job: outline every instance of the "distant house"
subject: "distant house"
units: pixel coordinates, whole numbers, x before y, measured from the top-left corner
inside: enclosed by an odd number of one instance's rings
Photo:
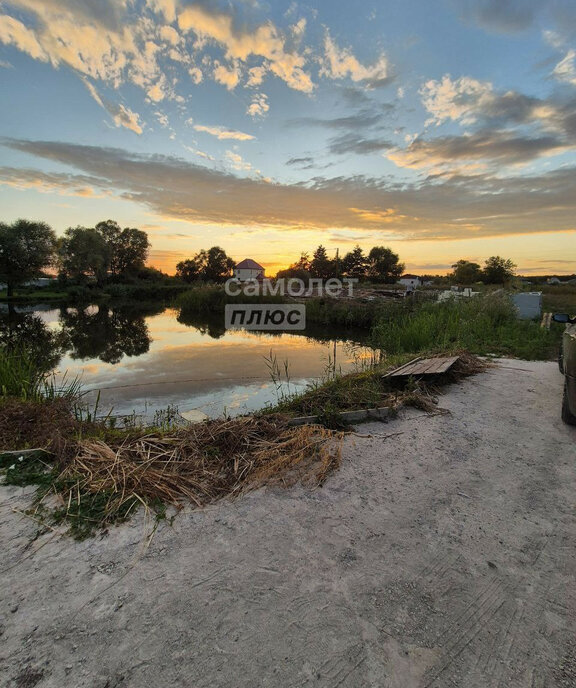
[[[413,289],[422,285],[422,282],[420,277],[416,275],[410,274],[405,274],[399,279],[398,283],[404,285],[408,288]]]
[[[242,282],[254,280],[262,281],[265,277],[265,269],[252,259],[246,258],[236,265],[233,271],[233,276],[237,279]]]

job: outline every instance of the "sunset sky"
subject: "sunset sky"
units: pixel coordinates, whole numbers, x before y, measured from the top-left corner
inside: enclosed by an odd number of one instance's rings
[[[60,235],[68,226],[92,226],[103,218],[148,231],[152,244],[150,263],[172,273],[176,262],[212,245],[221,245],[235,260],[250,257],[265,265],[270,274],[323,243],[332,255],[360,246],[386,245],[398,252],[411,272],[444,273],[459,257],[481,261],[494,254],[512,258],[523,274],[568,274],[576,271],[576,3],[572,0],[367,0],[363,2],[218,0],[0,0],[0,220],[10,222],[19,217],[48,221]]]

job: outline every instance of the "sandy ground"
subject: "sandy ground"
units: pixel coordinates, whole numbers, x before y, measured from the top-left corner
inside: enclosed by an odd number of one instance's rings
[[[361,436],[346,439],[342,469],[321,489],[260,490],[233,503],[221,503],[201,512],[186,511],[158,530],[145,551],[142,520],[112,530],[109,536],[79,543],[49,533],[30,543],[36,524],[12,510],[28,505],[23,489],[1,487],[0,686],[101,687],[213,686],[440,687],[576,686],[576,430],[560,422],[561,377],[555,364],[503,361],[501,366],[450,388],[439,403],[451,413],[429,417],[411,409],[392,422],[360,426]]]

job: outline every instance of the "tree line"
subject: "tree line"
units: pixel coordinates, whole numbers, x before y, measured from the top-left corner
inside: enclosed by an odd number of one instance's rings
[[[151,246],[145,231],[129,227],[121,228],[117,222],[110,220],[99,222],[93,227],[69,227],[60,239],[46,223],[20,219],[11,224],[0,223],[0,282],[6,282],[8,296],[12,296],[16,286],[42,274],[44,270],[55,268],[63,281],[79,284],[91,281],[100,287],[110,282],[130,281],[146,274],[146,278],[165,277],[160,271],[144,266]],[[403,273],[405,266],[391,249],[383,246],[373,246],[367,254],[359,245],[343,256],[329,257],[326,248],[320,244],[312,254],[304,252],[297,261],[276,275],[280,278],[299,278],[307,282],[310,278],[326,279],[346,277],[383,283],[396,283]],[[235,263],[220,246],[214,246],[207,250],[202,249],[191,258],[179,262],[176,267],[176,277],[185,282],[223,282],[232,275]],[[447,276],[451,281],[461,284],[473,284],[481,281],[488,284],[504,284],[514,277],[516,265],[509,259],[494,256],[487,259],[483,267],[474,262],[462,259],[452,266],[453,272]]]
[[[311,257],[307,252],[302,253],[299,260],[277,274],[277,278],[298,278],[307,282],[311,277],[324,279],[346,277],[365,279],[387,283],[394,283],[402,275],[405,265],[399,261],[398,255],[388,248],[381,246],[373,247],[366,255],[359,245],[340,259],[340,257],[330,258],[325,247],[320,244]],[[222,248],[216,246],[199,252],[193,258],[178,262],[176,272],[177,276],[187,282],[203,281],[208,282],[223,282],[231,275],[235,264]]]
[[[325,279],[347,277],[361,280],[368,279],[375,282],[388,283],[395,283],[404,272],[405,264],[400,262],[398,254],[394,253],[391,249],[383,246],[374,246],[366,255],[359,245],[342,257],[338,256],[330,259],[324,246],[320,245],[313,253],[311,258],[307,252],[302,253],[298,261],[278,273],[278,277],[298,277],[304,279],[311,277]]]
[[[504,284],[510,281],[514,277],[516,266],[511,259],[506,259],[499,256],[494,256],[487,259],[483,268],[477,263],[462,259],[452,265],[453,270],[449,277],[453,282],[458,284],[471,285],[475,283],[482,282],[486,284]]]
[[[57,238],[53,229],[45,223],[20,219],[11,224],[0,223],[0,281],[7,283],[7,296],[12,296],[16,286],[41,275],[44,270],[56,268],[61,279],[81,283],[93,280],[99,287],[110,281],[121,281],[134,276],[144,269],[150,246],[146,232],[135,228],[121,228],[117,222],[110,220],[100,222],[93,228],[79,226],[67,228],[62,238]]]

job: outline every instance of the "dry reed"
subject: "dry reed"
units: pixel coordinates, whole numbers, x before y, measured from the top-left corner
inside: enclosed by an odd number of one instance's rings
[[[94,495],[107,495],[107,502],[101,510],[101,525],[117,520],[118,513],[124,515],[127,504],[169,504],[179,507],[186,499],[199,507],[227,496],[233,496],[265,484],[291,485],[298,482],[321,486],[329,473],[340,465],[340,434],[318,426],[289,427],[281,416],[266,416],[211,421],[176,430],[168,434],[144,434],[127,438],[115,445],[98,440],[79,441],[75,452],[70,455],[55,485],[63,503],[76,512],[81,512],[81,500]]]

